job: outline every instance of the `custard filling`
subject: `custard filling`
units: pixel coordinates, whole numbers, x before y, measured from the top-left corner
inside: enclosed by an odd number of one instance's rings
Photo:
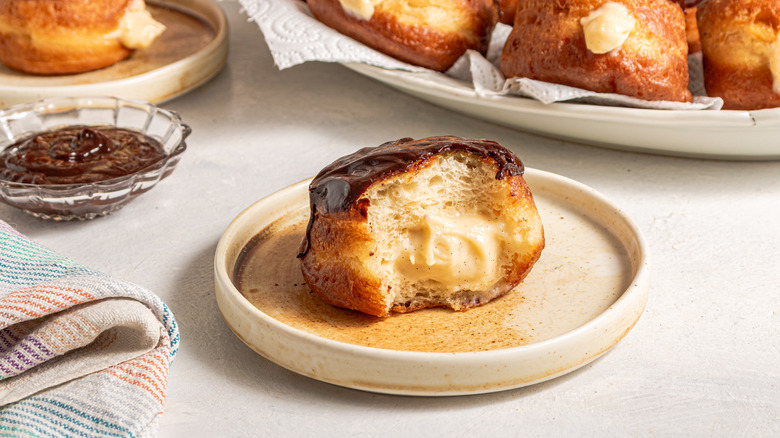
[[[373,15],[376,5],[383,0],[339,0],[339,2],[346,13],[360,19],[369,20]]]
[[[378,8],[382,11],[391,15],[400,23],[407,26],[423,26],[442,32],[458,32],[468,27],[472,18],[470,14],[448,0],[339,0],[342,9],[349,15],[362,20],[370,20]]]
[[[499,260],[502,245],[503,223],[488,220],[476,215],[450,217],[430,215],[425,215],[420,224],[409,232],[409,241],[407,246],[399,251],[396,261],[396,267],[399,273],[413,281],[433,280],[450,288],[480,290],[491,285],[481,284],[488,279],[494,279],[498,276]]]
[[[604,54],[620,48],[629,36],[636,24],[636,19],[623,4],[612,2],[608,2],[592,12],[586,17],[582,18],[580,22],[582,25],[587,48],[594,54]]]
[[[773,90],[775,93],[780,95],[780,33],[775,41],[775,42],[770,45],[768,53],[769,63],[769,67],[772,74],[773,82]]]

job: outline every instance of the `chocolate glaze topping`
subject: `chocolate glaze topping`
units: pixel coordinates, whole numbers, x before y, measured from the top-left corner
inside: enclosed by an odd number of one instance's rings
[[[78,125],[40,133],[20,140],[4,149],[0,154],[0,179],[19,183],[40,184],[63,184],[86,183],[105,180],[134,173],[163,159],[166,155],[163,145],[158,141],[142,133],[122,128],[103,126],[86,126]]]
[[[423,164],[437,154],[460,151],[478,155],[497,166],[496,179],[502,179],[508,176],[523,175],[524,166],[518,157],[499,143],[489,140],[479,140],[449,136],[419,139],[405,138],[385,143],[376,147],[367,147],[339,159],[322,169],[309,186],[311,214],[305,237],[302,243],[298,257],[303,257],[308,252],[310,233],[315,216],[349,211],[358,202],[365,191],[374,183],[399,173],[403,173]],[[364,215],[368,205],[356,205]]]

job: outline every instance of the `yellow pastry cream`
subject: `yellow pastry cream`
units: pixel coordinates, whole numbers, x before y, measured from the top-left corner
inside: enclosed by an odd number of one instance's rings
[[[587,48],[594,54],[605,54],[621,47],[635,27],[636,19],[623,4],[612,2],[608,2],[592,12],[587,16],[580,20],[582,25]]]
[[[503,223],[472,215],[450,217],[425,215],[421,223],[409,233],[409,245],[400,251],[396,261],[396,267],[401,274],[413,281],[434,279],[445,286],[457,286],[468,289],[480,289],[491,285],[480,284],[487,278],[495,278],[498,268],[498,261],[502,243],[501,235],[504,227]]]

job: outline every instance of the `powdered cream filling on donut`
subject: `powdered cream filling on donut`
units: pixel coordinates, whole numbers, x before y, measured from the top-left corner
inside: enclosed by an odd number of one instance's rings
[[[365,20],[369,20],[373,14],[375,9],[375,6],[383,0],[339,0],[339,2],[344,10],[344,11],[353,16]]]
[[[594,54],[604,54],[620,48],[629,36],[636,24],[636,19],[623,4],[612,2],[608,2],[592,12],[587,16],[581,19],[580,22],[582,24],[587,48]]]
[[[470,18],[469,14],[459,14],[454,16],[452,10],[454,6],[450,0],[428,0],[417,2],[410,2],[406,0],[339,0],[340,5],[346,13],[356,18],[364,20],[370,20],[376,11],[380,10],[393,16],[400,23],[415,26],[431,27],[446,32],[454,32],[467,26]]]
[[[449,216],[426,214],[421,218],[419,223],[408,230],[408,240],[404,242],[404,247],[397,249],[396,268],[399,273],[413,282],[434,280],[449,288],[459,287],[472,290],[484,290],[494,285],[484,281],[498,276],[499,263],[504,223],[476,215]]]
[[[108,39],[117,39],[126,47],[130,49],[142,49],[146,48],[165,30],[165,26],[154,19],[146,8],[143,0],[133,0],[128,7],[126,12],[120,21],[119,27],[105,36]]]

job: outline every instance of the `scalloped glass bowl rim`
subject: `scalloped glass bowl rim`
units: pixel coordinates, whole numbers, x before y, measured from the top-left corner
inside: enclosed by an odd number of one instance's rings
[[[147,134],[149,115],[142,130],[136,126],[116,123],[116,114],[121,108],[133,106],[144,109],[150,115],[152,111],[168,119],[171,125],[180,131],[180,137],[176,143],[171,146],[167,145],[165,138],[159,138],[166,148],[166,156],[161,160],[134,173],[105,180],[86,183],[64,184],[34,184],[0,180],[0,197],[2,202],[40,218],[57,220],[90,219],[112,213],[137,196],[151,189],[160,181],[172,173],[181,155],[187,148],[186,139],[191,133],[191,127],[183,122],[179,114],[174,111],[164,109],[151,102],[107,96],[75,96],[44,99],[39,101],[15,105],[0,111],[0,123],[14,115],[29,113],[62,113],[73,110],[106,109],[114,109],[114,125],[139,130]],[[109,201],[99,208],[80,213],[68,212],[66,206],[68,198],[91,199],[99,199],[100,195],[126,191],[102,198]],[[0,149],[10,146],[16,140],[35,133],[31,131],[16,134],[5,129],[2,140],[10,141]],[[12,196],[26,194],[27,202],[18,202]],[[50,199],[45,206],[34,203],[36,197],[40,203],[43,199]],[[145,183],[149,186],[137,193],[135,188]],[[95,121],[94,125],[108,125],[104,121]],[[106,105],[105,102],[112,102],[114,106]],[[153,176],[147,182],[144,178],[149,176]],[[52,126],[47,129],[54,129],[58,126]]]

